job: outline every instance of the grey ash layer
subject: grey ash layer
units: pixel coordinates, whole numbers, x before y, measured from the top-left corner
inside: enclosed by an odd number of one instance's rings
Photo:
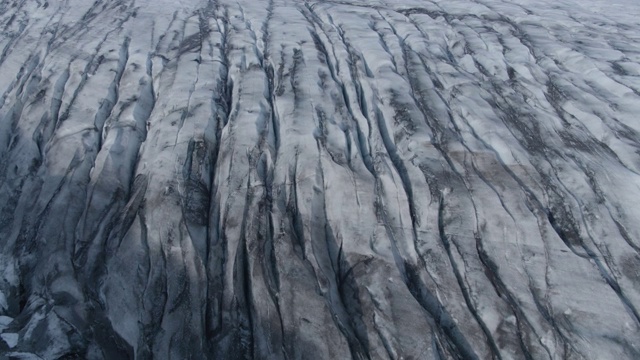
[[[631,0],[545,1],[455,0],[451,1],[155,0],[0,0],[0,358],[43,359],[640,359],[640,6]]]

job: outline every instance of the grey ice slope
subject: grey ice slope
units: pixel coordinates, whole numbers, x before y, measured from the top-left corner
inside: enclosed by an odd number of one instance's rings
[[[630,0],[395,1],[211,0],[0,0],[0,359],[640,359],[640,5]]]

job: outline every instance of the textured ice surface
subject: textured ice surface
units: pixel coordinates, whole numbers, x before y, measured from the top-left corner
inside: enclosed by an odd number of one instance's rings
[[[203,0],[0,0],[0,357],[32,359],[640,359],[640,5],[634,0],[587,1],[411,0],[401,1]]]

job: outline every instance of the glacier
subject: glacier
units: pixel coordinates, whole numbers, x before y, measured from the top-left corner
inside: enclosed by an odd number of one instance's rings
[[[640,209],[640,64],[640,4],[630,0],[371,0],[0,0],[0,359],[640,359]]]

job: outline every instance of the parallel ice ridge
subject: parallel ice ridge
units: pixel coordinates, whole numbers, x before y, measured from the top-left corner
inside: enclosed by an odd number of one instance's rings
[[[135,0],[0,0],[0,358],[49,359],[348,359],[639,359],[640,353],[640,5],[628,0],[471,1]]]

